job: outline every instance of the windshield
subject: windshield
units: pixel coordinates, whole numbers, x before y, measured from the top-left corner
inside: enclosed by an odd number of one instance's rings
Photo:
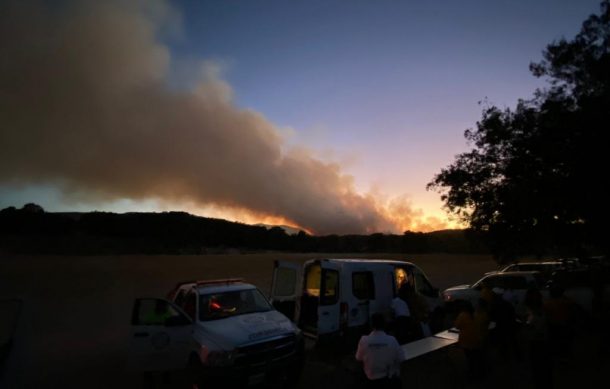
[[[258,289],[249,289],[245,290],[233,291],[213,294],[202,294],[199,298],[199,317],[200,321],[204,321],[215,320],[233,316],[257,312],[263,312],[271,310],[272,308],[266,299]]]

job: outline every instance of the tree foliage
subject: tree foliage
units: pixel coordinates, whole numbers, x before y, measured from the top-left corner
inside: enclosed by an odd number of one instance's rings
[[[532,99],[519,101],[514,109],[501,109],[495,106],[486,107],[475,128],[465,131],[465,137],[473,147],[471,151],[458,155],[453,163],[435,176],[428,186],[441,192],[446,208],[476,230],[487,231],[492,248],[497,256],[507,259],[519,254],[552,252],[566,254],[592,246],[607,248],[603,234],[608,218],[606,188],[608,184],[607,158],[610,109],[610,0],[603,0],[600,14],[592,15],[584,22],[580,31],[572,40],[562,39],[547,46],[541,62],[531,64],[530,69],[535,76],[545,78],[548,82],[547,88],[536,91]]]

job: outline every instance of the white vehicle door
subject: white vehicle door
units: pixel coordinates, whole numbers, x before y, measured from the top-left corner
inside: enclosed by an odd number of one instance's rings
[[[440,306],[441,300],[439,294],[439,290],[433,287],[423,272],[417,267],[413,267],[413,276],[415,284],[415,289],[417,293],[425,299],[428,308],[431,313],[436,307]]]
[[[285,315],[291,320],[296,323],[298,320],[298,301],[301,294],[302,286],[302,265],[283,261],[275,260],[274,265],[270,298],[273,305],[277,310]]]
[[[369,323],[371,301],[376,299],[375,281],[374,274],[372,271],[363,269],[355,269],[351,274],[351,295],[345,296],[342,300],[348,303],[349,308],[348,317],[348,325],[352,327],[363,326]]]
[[[340,317],[340,294],[339,265],[335,263],[327,261],[320,261],[321,271],[321,280],[318,313],[318,335],[328,334],[339,331]]]
[[[132,370],[143,371],[165,371],[183,368],[187,367],[193,328],[192,320],[178,307],[166,300],[153,298],[140,298],[135,300],[132,313],[131,324],[131,333],[128,365]]]
[[[374,283],[375,291],[374,296],[371,300],[370,305],[370,316],[375,313],[381,313],[385,314],[391,310],[391,304],[394,294],[395,285],[393,279],[393,268],[389,265],[384,265],[382,266],[378,266],[374,271]]]

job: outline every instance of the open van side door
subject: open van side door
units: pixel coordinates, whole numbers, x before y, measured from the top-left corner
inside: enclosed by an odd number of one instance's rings
[[[318,312],[318,335],[330,334],[340,330],[340,276],[340,269],[339,265],[333,262],[323,260],[320,261],[321,273],[321,279]]]
[[[272,304],[277,310],[285,315],[291,320],[296,323],[298,320],[298,301],[301,294],[302,286],[302,265],[283,261],[275,261],[274,264],[272,283],[270,297]]]
[[[134,301],[131,320],[131,332],[128,365],[130,369],[140,371],[166,371],[184,368],[187,366],[193,328],[192,320],[177,306],[166,300],[154,298],[139,298]]]

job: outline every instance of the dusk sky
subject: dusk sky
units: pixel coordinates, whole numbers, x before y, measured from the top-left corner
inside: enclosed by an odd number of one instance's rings
[[[6,54],[0,61],[0,85],[10,85],[0,97],[0,106],[9,107],[0,117],[0,208],[34,201],[49,211],[79,210],[140,211],[178,210],[241,221],[295,224],[315,233],[382,232],[437,229],[456,226],[446,220],[438,192],[426,192],[425,185],[459,153],[468,149],[462,133],[481,117],[482,102],[512,108],[519,98],[528,98],[545,83],[529,74],[528,63],[540,60],[543,48],[556,39],[574,37],[585,17],[599,10],[599,0],[425,1],[404,0],[332,1],[195,0],[162,2],[140,6],[112,2],[112,7],[89,2],[28,8],[13,2],[1,6],[0,44]]]

